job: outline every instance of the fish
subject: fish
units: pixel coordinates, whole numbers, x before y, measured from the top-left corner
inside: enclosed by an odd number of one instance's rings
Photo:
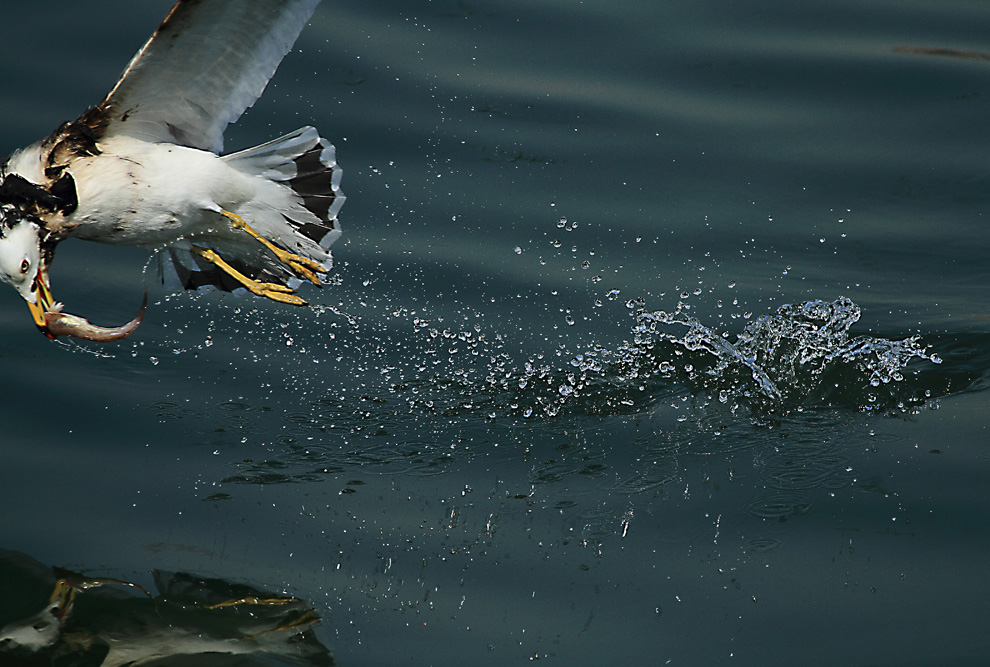
[[[103,327],[91,324],[87,319],[68,313],[62,312],[63,304],[59,303],[53,304],[45,314],[45,326],[43,332],[53,339],[62,336],[73,337],[96,342],[110,342],[122,339],[128,336],[136,330],[143,320],[147,304],[147,292],[145,292],[141,307],[137,316],[126,324],[116,327]]]

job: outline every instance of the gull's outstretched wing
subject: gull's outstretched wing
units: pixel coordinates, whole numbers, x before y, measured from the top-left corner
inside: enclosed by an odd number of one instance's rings
[[[223,133],[227,125],[235,121],[258,97],[312,14],[319,0],[178,0],[168,16],[128,65],[120,79],[105,99],[87,114],[90,123],[99,125],[101,136],[123,135],[153,142],[170,142],[219,153],[223,146]]]

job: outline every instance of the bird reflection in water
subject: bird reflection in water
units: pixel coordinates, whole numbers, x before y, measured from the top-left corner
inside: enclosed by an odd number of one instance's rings
[[[0,664],[21,665],[131,666],[150,665],[296,665],[328,666],[335,664],[328,649],[311,632],[320,619],[310,605],[296,598],[278,595],[218,579],[201,578],[187,573],[152,572],[157,595],[134,583],[118,579],[90,577],[58,568],[47,568],[24,554],[0,550]]]

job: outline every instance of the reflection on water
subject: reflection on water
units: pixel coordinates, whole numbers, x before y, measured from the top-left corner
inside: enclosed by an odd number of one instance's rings
[[[185,573],[153,572],[155,596],[136,584],[116,579],[91,577],[58,568],[47,568],[23,553],[0,550],[0,663],[24,665],[65,665],[114,667],[126,665],[188,665],[198,656],[210,656],[209,665],[334,665],[329,652],[309,631],[320,619],[311,607],[300,600],[217,579],[204,579]]]

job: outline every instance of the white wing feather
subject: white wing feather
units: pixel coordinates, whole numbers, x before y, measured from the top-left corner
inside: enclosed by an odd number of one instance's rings
[[[289,50],[313,12],[320,0],[179,0],[163,23],[127,66],[119,81],[96,110],[106,124],[103,136],[124,135],[152,142],[169,142],[220,153],[223,147],[223,133],[227,125],[235,121],[261,94],[282,59]]]

